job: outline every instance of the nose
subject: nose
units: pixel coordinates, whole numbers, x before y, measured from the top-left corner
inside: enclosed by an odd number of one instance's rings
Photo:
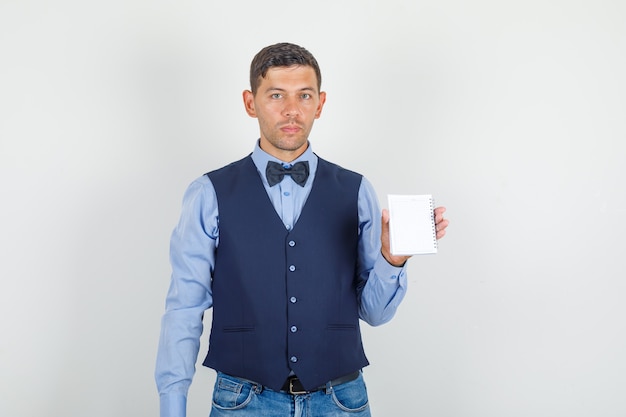
[[[292,118],[298,116],[301,112],[300,108],[296,99],[292,98],[286,100],[284,110],[283,108],[283,113],[285,117]]]

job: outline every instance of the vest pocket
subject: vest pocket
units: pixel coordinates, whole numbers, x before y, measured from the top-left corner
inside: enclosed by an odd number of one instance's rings
[[[348,331],[352,330],[352,331],[356,330],[357,326],[353,324],[343,324],[337,323],[339,324],[329,324],[327,328],[329,330]]]
[[[224,326],[221,330],[225,333],[229,333],[248,332],[252,332],[255,330],[254,326]]]

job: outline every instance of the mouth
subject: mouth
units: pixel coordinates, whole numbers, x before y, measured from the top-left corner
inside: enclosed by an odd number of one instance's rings
[[[293,134],[298,132],[303,129],[299,126],[295,124],[289,124],[281,127],[280,128],[281,131],[288,134]]]

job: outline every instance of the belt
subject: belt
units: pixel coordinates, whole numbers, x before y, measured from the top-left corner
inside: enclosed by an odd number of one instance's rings
[[[317,387],[311,390],[306,390],[303,386],[300,380],[295,376],[291,376],[287,378],[281,389],[281,390],[289,393],[293,395],[310,393],[325,389],[328,385],[335,386],[355,380],[359,376],[360,372],[356,371],[354,372],[332,380],[327,384]]]

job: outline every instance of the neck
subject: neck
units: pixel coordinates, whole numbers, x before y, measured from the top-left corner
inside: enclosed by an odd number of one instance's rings
[[[290,163],[300,157],[308,148],[308,142],[301,147],[294,150],[282,149],[272,146],[265,142],[261,138],[259,145],[262,150],[268,154],[286,163]]]

